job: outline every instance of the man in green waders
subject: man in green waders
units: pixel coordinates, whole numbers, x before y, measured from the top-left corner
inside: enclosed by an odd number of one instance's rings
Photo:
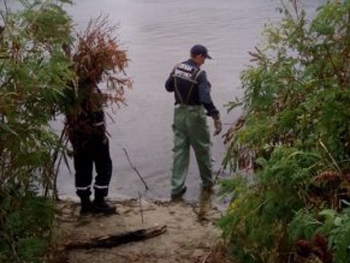
[[[203,65],[206,59],[210,59],[207,48],[202,45],[194,45],[191,49],[189,59],[176,65],[166,82],[165,87],[168,92],[174,92],[175,102],[174,119],[173,123],[174,141],[174,147],[173,168],[171,180],[171,197],[173,200],[181,198],[186,191],[185,182],[189,166],[190,150],[191,145],[194,150],[202,182],[202,190],[211,190],[213,183],[211,152],[211,144],[209,128],[207,121],[207,116],[212,117],[214,121],[215,131],[214,135],[220,134],[222,127],[219,112],[213,104],[210,94],[211,85],[207,79],[206,72],[199,68]]]

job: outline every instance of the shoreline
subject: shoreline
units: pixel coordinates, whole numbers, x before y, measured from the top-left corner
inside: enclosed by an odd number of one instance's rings
[[[210,199],[204,200],[196,206],[183,202],[178,202],[139,200],[108,201],[116,205],[118,213],[116,215],[106,216],[99,215],[79,216],[79,203],[69,200],[62,200],[57,202],[57,218],[61,235],[60,246],[71,241],[82,241],[108,235],[113,235],[156,226],[166,226],[166,232],[153,238],[137,242],[133,242],[110,248],[65,251],[64,263],[107,262],[155,262],[159,263],[178,262],[186,263],[201,262],[218,262],[214,252],[222,241],[220,229],[215,225],[221,216],[221,212],[212,205]]]

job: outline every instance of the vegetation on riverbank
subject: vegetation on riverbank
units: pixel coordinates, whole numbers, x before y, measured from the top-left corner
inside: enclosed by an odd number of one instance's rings
[[[114,91],[107,94],[105,101],[115,103],[123,101],[123,87],[129,84],[128,80],[120,79],[114,76],[114,73],[123,72],[127,61],[126,51],[120,49],[115,38],[110,36],[113,32],[113,28],[108,26],[107,18],[91,22],[84,33],[74,33],[71,19],[62,6],[73,3],[69,0],[51,0],[39,1],[21,0],[17,3],[21,5],[17,10],[9,10],[5,3],[5,9],[0,11],[0,211],[0,262],[43,262],[49,247],[53,246],[57,236],[54,217],[55,211],[55,185],[56,167],[59,156],[64,156],[64,132],[60,138],[50,125],[59,114],[79,111],[79,106],[71,101],[85,99],[86,93],[82,92],[77,85],[84,74],[108,81],[107,87]],[[73,57],[69,56],[67,47],[69,47]],[[100,56],[102,51],[106,52],[105,57]],[[91,72],[91,68],[99,71]]]
[[[319,9],[315,18],[310,21],[294,0],[288,0],[281,10],[285,16],[280,24],[271,25],[265,30],[266,44],[251,53],[253,65],[242,73],[242,83],[246,95],[240,100],[229,103],[229,108],[243,107],[244,113],[226,135],[227,153],[224,161],[226,166],[236,170],[232,178],[222,182],[222,191],[233,198],[226,215],[219,221],[235,257],[243,263],[307,262],[346,263],[350,255],[350,167],[349,163],[350,147],[349,111],[350,57],[350,0],[332,1]],[[49,247],[55,244],[56,233],[54,214],[56,204],[54,199],[55,161],[64,147],[61,140],[48,124],[60,113],[66,112],[67,95],[80,94],[81,90],[73,90],[78,87],[71,84],[68,94],[66,84],[75,82],[77,76],[85,75],[102,80],[103,71],[91,71],[98,63],[91,54],[84,53],[84,45],[67,48],[67,43],[74,43],[71,20],[62,7],[68,0],[29,1],[21,0],[22,8],[17,12],[1,11],[0,28],[0,262],[44,262]],[[115,69],[110,62],[122,73],[128,58],[121,52],[120,68],[117,60],[113,60],[114,39],[105,38],[90,27],[80,38],[100,51],[104,40],[111,41],[106,47],[107,69],[104,80],[117,92],[105,98],[111,102],[123,102],[123,85],[127,85],[129,81],[116,79],[107,71]],[[248,166],[254,170],[254,175],[248,176],[243,172]],[[89,42],[91,34],[103,42]],[[72,66],[72,57],[82,61]],[[104,28],[104,19],[101,24],[93,24]]]
[[[229,108],[242,107],[245,111],[226,136],[227,152],[224,164],[236,170],[232,178],[223,182],[223,191],[232,196],[232,203],[220,224],[231,245],[232,253],[243,263],[269,262],[328,262],[344,263],[350,260],[350,161],[350,130],[349,126],[350,84],[350,1],[344,1],[331,1],[320,8],[312,20],[307,19],[303,10],[297,5],[297,1],[285,1],[286,5],[282,7],[283,17],[280,23],[267,26],[265,33],[266,39],[265,46],[258,47],[251,54],[253,64],[241,74],[242,86],[246,93],[242,99],[229,103]],[[248,177],[243,171],[249,165],[253,165],[254,175]]]
[[[57,102],[62,95],[65,84],[72,76],[69,66],[69,62],[62,51],[62,44],[71,41],[71,21],[62,8],[62,4],[69,1],[51,1],[30,3],[26,1],[20,1],[23,6],[17,11],[13,12],[7,9],[1,11],[0,30],[0,155],[0,262],[43,262],[43,257],[47,249],[52,243],[55,237],[54,222],[54,203],[50,196],[52,192],[52,187],[54,175],[54,159],[53,154],[61,147],[58,136],[50,128],[49,123],[54,117],[57,112],[58,106]]]

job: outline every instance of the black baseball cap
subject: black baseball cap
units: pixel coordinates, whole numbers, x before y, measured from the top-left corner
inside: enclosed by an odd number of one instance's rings
[[[212,58],[208,53],[208,51],[206,47],[202,45],[198,44],[192,47],[190,51],[192,56],[202,55],[209,59],[213,59]]]

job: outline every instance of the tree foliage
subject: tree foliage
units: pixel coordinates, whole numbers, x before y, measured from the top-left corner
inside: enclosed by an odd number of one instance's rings
[[[302,262],[301,258],[317,257],[322,262],[346,262],[342,260],[350,255],[350,251],[346,248],[350,242],[346,207],[348,203],[341,201],[350,199],[349,157],[350,153],[349,105],[350,101],[350,0],[329,2],[318,9],[316,16],[312,20],[308,19],[303,9],[299,8],[296,1],[283,2],[283,18],[280,23],[268,25],[264,31],[265,45],[250,53],[252,60],[252,65],[241,73],[242,86],[245,92],[243,98],[229,104],[230,109],[243,105],[243,114],[226,135],[227,152],[224,163],[236,170],[234,177],[222,183],[226,186],[226,193],[232,194],[232,203],[226,215],[221,222],[224,232],[231,242],[234,253],[244,262]],[[342,225],[329,224],[321,212],[325,209],[329,209],[340,215]],[[248,158],[253,158],[254,175],[250,177],[241,172],[249,162]],[[329,243],[333,256],[329,256],[329,251],[322,245],[324,240]],[[310,218],[317,218],[316,225],[308,224]],[[324,251],[323,256],[314,251]],[[301,239],[309,246],[302,246]],[[341,235],[333,234],[341,231]],[[315,234],[322,233],[322,237]]]
[[[131,82],[124,71],[128,61],[126,53],[118,44],[113,34],[116,28],[109,25],[107,17],[91,20],[84,32],[75,32],[71,19],[64,10],[64,4],[71,4],[71,0],[20,0],[21,6],[17,11],[12,11],[5,6],[5,10],[0,11],[0,262],[44,262],[45,252],[55,236],[54,218],[56,171],[62,157],[66,157],[65,150],[65,128],[60,138],[50,125],[58,114],[65,114],[70,116],[72,120],[81,113],[80,103],[91,98],[91,92],[84,83],[89,82],[97,83],[105,82],[109,92],[97,97],[105,102],[117,104],[124,101],[124,87],[129,87]],[[87,103],[93,105],[93,100]]]
[[[54,208],[52,200],[39,196],[44,196],[48,193],[46,189],[52,189],[54,167],[52,155],[55,149],[60,146],[59,139],[49,125],[57,112],[58,102],[62,100],[66,83],[74,76],[69,67],[70,63],[62,49],[62,44],[71,41],[71,20],[61,6],[68,1],[51,0],[45,1],[34,1],[20,0],[22,6],[15,12],[7,8],[0,11],[1,18],[0,23],[0,262],[43,262],[42,257],[52,238],[52,232]]]
[[[1,127],[0,140],[0,185],[15,184],[19,191],[33,190],[33,187],[46,186],[50,183],[51,171],[51,152],[57,142],[55,134],[46,126],[54,117],[56,113],[57,101],[62,97],[66,83],[72,76],[69,66],[69,61],[62,50],[62,44],[70,40],[70,20],[61,7],[60,1],[50,1],[44,2],[36,1],[32,4],[26,2],[25,8],[15,13],[10,13],[9,9],[2,13],[1,52],[0,68],[1,72],[0,101],[0,123]]]

